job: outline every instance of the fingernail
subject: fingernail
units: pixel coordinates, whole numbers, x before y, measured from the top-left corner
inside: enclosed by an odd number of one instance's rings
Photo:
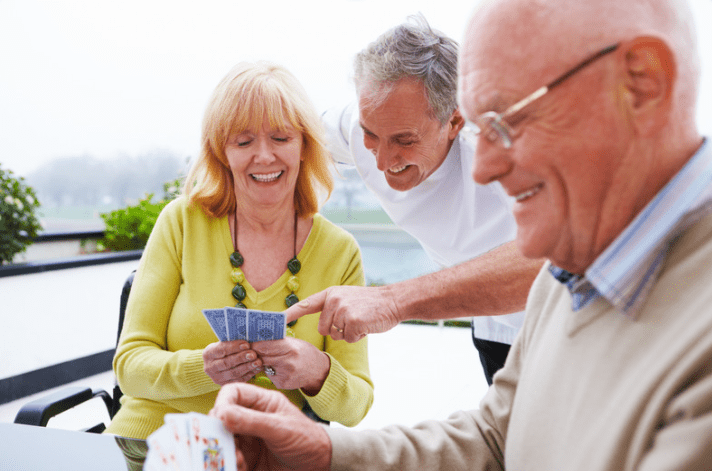
[[[249,347],[250,346],[246,343],[244,343],[239,346],[240,351],[241,350],[243,350],[243,351],[248,349]]]
[[[252,353],[250,353],[246,355],[246,359],[249,361],[254,360],[256,357],[256,355]]]
[[[258,362],[253,362],[252,364],[253,368],[258,369],[260,366]]]

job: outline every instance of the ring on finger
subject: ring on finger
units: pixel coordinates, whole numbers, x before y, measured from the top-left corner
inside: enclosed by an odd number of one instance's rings
[[[338,332],[341,333],[345,332],[344,331],[344,329],[336,327],[335,325],[332,325],[332,328]]]
[[[265,366],[264,369],[264,371],[267,375],[272,376],[276,375],[276,373],[275,369],[271,366]]]

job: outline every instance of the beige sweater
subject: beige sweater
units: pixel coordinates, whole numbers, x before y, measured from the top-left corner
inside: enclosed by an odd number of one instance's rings
[[[394,426],[378,431],[355,432],[338,429],[328,430],[333,443],[332,469],[404,470],[409,469],[541,471],[712,470],[712,216],[708,216],[689,229],[672,244],[662,272],[638,318],[634,320],[614,310],[608,302],[601,298],[579,312],[572,312],[570,293],[543,269],[530,292],[525,323],[504,367],[481,403],[480,410],[454,413],[446,422],[427,421],[412,429]]]

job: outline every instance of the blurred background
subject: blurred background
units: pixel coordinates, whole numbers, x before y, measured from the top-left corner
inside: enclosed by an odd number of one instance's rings
[[[302,81],[318,110],[348,103],[354,97],[350,68],[354,54],[385,30],[406,20],[407,16],[421,11],[433,27],[460,41],[476,0],[286,0],[254,1],[226,0],[183,1],[153,0],[127,0],[119,3],[100,0],[0,0],[0,164],[25,178],[34,187],[42,205],[40,212],[45,231],[102,228],[98,213],[119,207],[150,192],[161,195],[163,183],[178,176],[198,150],[200,125],[208,97],[219,80],[237,61],[267,59],[285,65]],[[340,222],[349,217],[354,221],[389,223],[355,176],[346,173],[330,203],[331,210],[349,208],[332,216]],[[703,133],[711,134],[712,126],[712,34],[703,19],[712,18],[712,0],[692,0],[699,23],[700,48],[704,63],[701,103],[709,106],[699,110]],[[350,209],[369,211],[354,215]]]
[[[267,59],[284,65],[301,80],[319,112],[354,100],[351,66],[354,54],[383,32],[421,11],[433,27],[461,41],[467,21],[478,0],[272,0],[268,1],[206,0],[202,1],[136,0],[113,2],[102,0],[0,0],[0,166],[26,178],[41,204],[38,215],[45,233],[104,230],[101,214],[134,204],[148,193],[163,196],[163,184],[184,174],[191,158],[198,153],[201,120],[209,95],[222,77],[238,61]],[[390,226],[391,222],[352,170],[343,170],[332,196],[322,213],[337,224]],[[417,244],[397,238],[398,252],[356,235],[362,244],[369,282],[386,283],[435,269]],[[712,18],[712,0],[691,0],[699,24],[700,50],[704,63],[699,112],[703,134],[712,132],[712,103],[712,33],[702,18]],[[394,232],[379,232],[386,244]]]

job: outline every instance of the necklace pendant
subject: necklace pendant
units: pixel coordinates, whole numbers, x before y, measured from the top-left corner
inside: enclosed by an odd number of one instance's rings
[[[244,261],[244,257],[237,251],[235,251],[229,257],[231,265],[236,268],[238,268],[243,265]]]
[[[299,299],[296,294],[292,293],[285,298],[285,302],[288,308],[295,304],[299,302]]]
[[[241,270],[240,268],[233,268],[231,274],[231,280],[236,284],[242,284],[244,281],[244,274]]]
[[[301,267],[301,263],[297,258],[295,255],[288,263],[287,266],[292,275],[295,275],[300,271]]]
[[[244,300],[246,296],[246,291],[245,289],[242,285],[238,284],[232,289],[232,294],[234,298],[240,302]]]
[[[293,275],[288,279],[287,284],[287,288],[293,293],[299,290],[300,285],[299,280],[297,276]]]

